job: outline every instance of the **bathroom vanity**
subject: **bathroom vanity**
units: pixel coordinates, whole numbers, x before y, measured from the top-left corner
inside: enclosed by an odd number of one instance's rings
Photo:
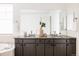
[[[20,38],[15,38],[15,56],[76,56],[76,38],[70,37],[44,37],[40,38],[34,37],[29,37],[23,38],[25,37],[18,37]]]

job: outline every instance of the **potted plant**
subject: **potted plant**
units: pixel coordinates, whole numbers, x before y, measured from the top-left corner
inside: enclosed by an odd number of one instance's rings
[[[38,36],[43,37],[44,36],[44,32],[43,28],[47,26],[46,25],[44,22],[40,22],[40,35]]]
[[[40,22],[41,28],[46,27],[46,24],[44,22]]]

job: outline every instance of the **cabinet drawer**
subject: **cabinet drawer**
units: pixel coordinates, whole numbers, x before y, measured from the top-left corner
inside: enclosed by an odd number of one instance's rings
[[[47,39],[46,41],[45,39],[45,43],[53,43],[53,39]]]
[[[19,38],[15,39],[15,43],[22,43],[22,39],[17,39]]]
[[[48,39],[44,41],[46,42],[44,43],[50,43],[50,40]]]
[[[36,43],[44,43],[44,39],[38,39],[37,38]]]
[[[71,38],[67,40],[67,43],[76,43],[76,39],[74,38],[71,39]]]
[[[26,39],[22,41],[24,42],[22,43],[35,43],[35,39]]]
[[[58,38],[56,38],[56,40],[55,38],[53,42],[56,43],[66,43],[66,39]]]

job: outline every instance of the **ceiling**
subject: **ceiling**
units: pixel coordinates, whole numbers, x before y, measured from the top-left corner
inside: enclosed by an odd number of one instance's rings
[[[72,9],[70,10],[77,9],[78,11],[79,7],[79,3],[17,3],[15,4],[18,8],[23,9],[29,9],[42,10],[54,10],[58,9],[56,10],[61,9],[65,10],[68,9]]]

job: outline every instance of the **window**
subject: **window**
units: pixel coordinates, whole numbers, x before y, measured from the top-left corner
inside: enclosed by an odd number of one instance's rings
[[[13,34],[13,5],[11,4],[0,4],[0,34]]]

